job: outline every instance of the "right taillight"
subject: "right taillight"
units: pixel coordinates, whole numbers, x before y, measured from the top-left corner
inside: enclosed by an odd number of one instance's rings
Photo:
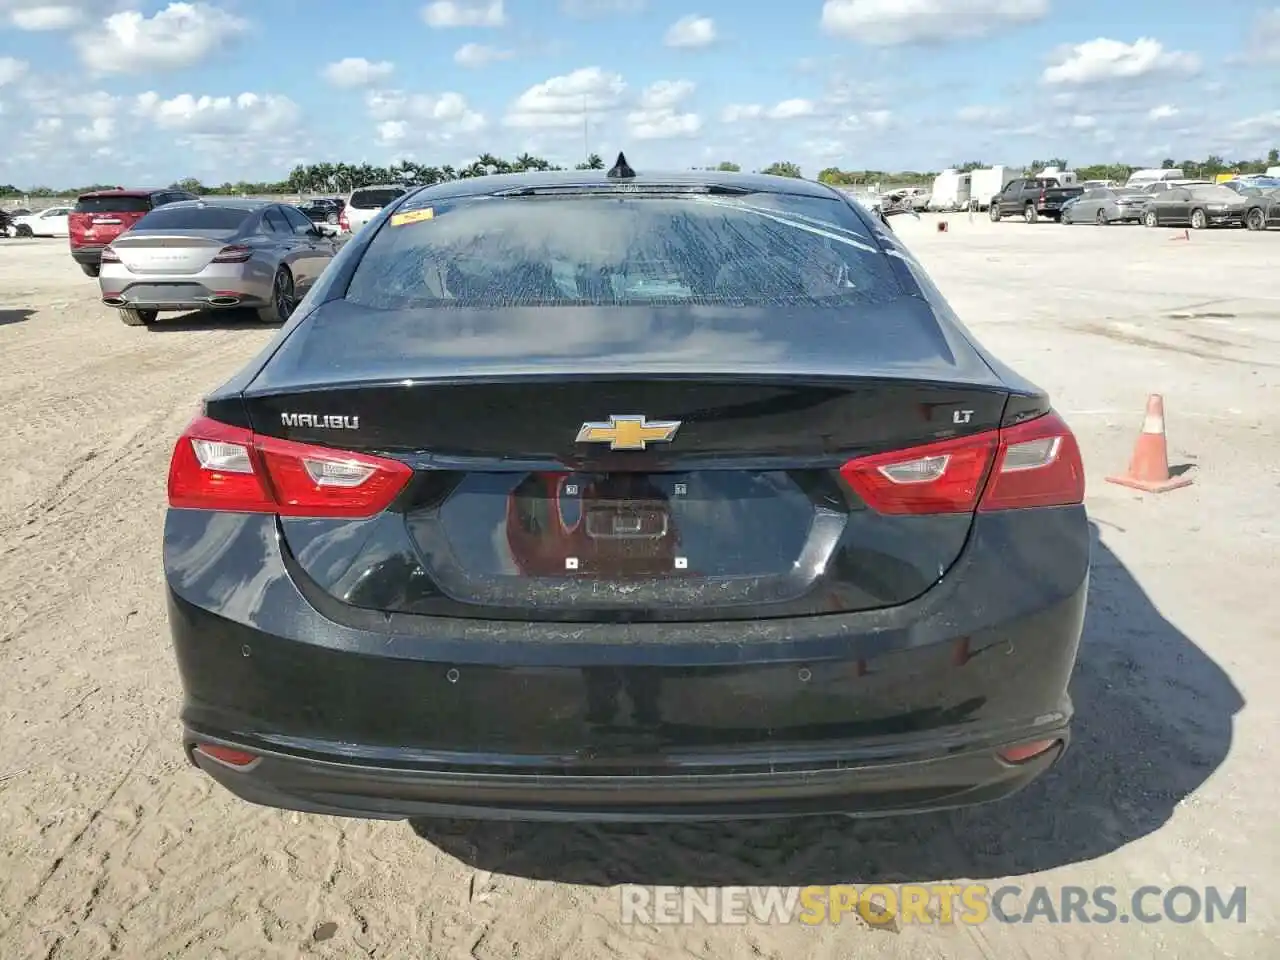
[[[171,507],[316,518],[366,518],[385,510],[407,484],[413,469],[400,461],[263,436],[201,416],[190,424],[177,443],[171,462],[168,483],[169,503]]]
[[[1073,504],[1083,502],[1084,474],[1078,445],[1067,424],[1054,412],[1014,426],[850,460],[841,467],[841,476],[871,509],[884,514],[919,515],[982,512]]]
[[[1084,470],[1079,446],[1070,428],[1055,412],[999,431],[1000,443],[994,466],[978,507],[979,511],[988,511],[1076,504],[1083,502],[1085,490]]]
[[[339,226],[342,231],[346,232],[350,232],[350,222],[348,217],[346,208],[344,206],[339,215]]]
[[[241,244],[234,244],[222,248],[213,258],[212,263],[243,263],[251,258],[253,251],[249,246]]]

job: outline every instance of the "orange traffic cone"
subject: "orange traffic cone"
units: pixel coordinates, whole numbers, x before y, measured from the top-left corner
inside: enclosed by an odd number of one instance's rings
[[[1172,477],[1169,468],[1164,416],[1163,399],[1160,394],[1151,394],[1148,400],[1143,427],[1136,443],[1128,469],[1124,475],[1106,477],[1108,482],[1151,493],[1160,493],[1190,485],[1194,481],[1189,477]]]

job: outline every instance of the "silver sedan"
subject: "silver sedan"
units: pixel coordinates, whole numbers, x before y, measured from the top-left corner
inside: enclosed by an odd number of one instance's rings
[[[1142,220],[1143,211],[1150,195],[1138,191],[1115,188],[1091,188],[1083,193],[1064,210],[1061,222],[1065,224],[1082,223],[1092,223],[1104,225],[1120,222],[1138,222]]]
[[[283,323],[338,250],[332,237],[312,223],[299,209],[288,205],[231,198],[210,198],[202,200],[177,202],[155,208],[103,250],[99,280],[103,304],[118,308],[123,322],[134,326],[154,323],[159,312],[250,308],[266,323]]]

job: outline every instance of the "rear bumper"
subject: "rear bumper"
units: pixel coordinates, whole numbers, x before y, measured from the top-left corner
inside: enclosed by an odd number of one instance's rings
[[[931,752],[894,758],[865,759],[854,754],[822,765],[788,762],[781,756],[752,770],[644,775],[582,775],[503,771],[499,768],[439,769],[340,762],[272,751],[260,753],[249,769],[234,768],[195,749],[198,743],[240,745],[185,730],[185,746],[192,763],[242,800],[272,807],[328,815],[381,819],[444,817],[557,821],[663,821],[749,818],[839,813],[867,817],[920,813],[995,801],[1013,795],[1058,762],[1068,745],[1068,728],[1045,731],[1054,746],[1024,763],[1008,764],[988,748],[948,754],[945,743],[933,743]]]
[[[1080,639],[1088,577],[1089,533],[1083,507],[979,517],[965,553],[937,586],[913,602],[884,610],[775,620],[659,624],[494,622],[406,615],[347,617],[327,605],[322,615],[287,570],[274,518],[170,510],[166,521],[165,559],[171,632],[184,688],[184,741],[194,763],[249,802],[322,813],[385,818],[438,815],[535,819],[652,820],[751,817],[836,812],[879,816],[999,800],[1051,768],[1067,746],[1072,712],[1068,688]],[[246,768],[233,768],[192,749],[199,743],[231,746],[259,757]],[[1021,765],[1002,762],[996,751],[1037,739],[1060,744]]]
[[[124,280],[111,271],[104,270],[99,279],[103,303],[110,307],[144,309],[163,311],[256,308],[264,306],[266,302],[256,285],[231,282],[225,282],[214,289],[202,282],[186,280],[152,282],[133,280]]]
[[[97,265],[101,263],[101,255],[106,244],[101,245],[84,245],[71,247],[71,255],[74,261],[79,264],[92,265]]]

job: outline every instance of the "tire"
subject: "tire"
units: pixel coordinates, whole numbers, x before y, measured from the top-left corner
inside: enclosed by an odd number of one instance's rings
[[[123,323],[130,326],[145,326],[155,323],[158,315],[158,310],[124,308],[119,310],[120,316]]]
[[[292,275],[286,267],[281,266],[277,270],[273,280],[271,304],[256,311],[259,319],[262,323],[281,324],[286,322],[296,306],[294,295],[294,285]]]
[[[1028,203],[1024,208],[1023,214],[1025,222],[1029,224],[1035,224],[1038,220],[1038,215],[1034,205]]]
[[[97,278],[100,273],[100,265],[95,263],[81,263],[80,267],[85,275],[90,277]]]
[[[990,221],[994,222],[998,222],[1002,219],[998,202],[993,202],[989,208],[988,212]]]
[[[35,237],[31,226],[25,224],[21,224],[16,227],[15,232],[15,236],[21,238],[28,238]]]
[[[1191,214],[1191,225],[1192,229],[1203,230],[1209,225],[1204,211],[1199,209],[1194,209]]]
[[[1247,211],[1245,218],[1245,225],[1248,230],[1255,231],[1261,231],[1266,229],[1266,223],[1264,211],[1260,208],[1253,208]]]
[[[1148,211],[1143,214],[1143,226],[1149,228],[1154,228],[1158,226],[1158,220],[1154,211]]]
[[[1073,223],[1069,211],[1063,211],[1059,217],[1059,223],[1066,225],[1070,225]]]
[[[1101,226],[1106,226],[1110,224],[1110,222],[1107,217],[1104,209],[1100,207],[1095,216],[1095,224]]]

